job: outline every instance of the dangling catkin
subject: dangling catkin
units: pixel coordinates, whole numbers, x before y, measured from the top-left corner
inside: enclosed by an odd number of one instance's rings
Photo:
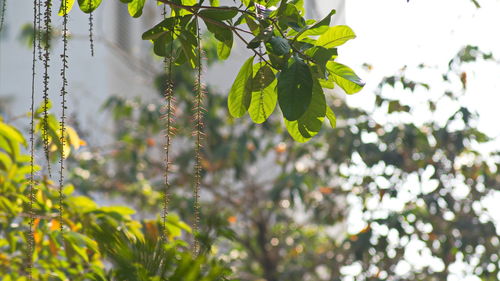
[[[45,0],[44,8],[45,8],[44,14],[45,48],[44,53],[42,58],[43,60],[44,69],[43,82],[44,86],[43,91],[43,109],[42,130],[42,134],[43,146],[46,160],[47,164],[47,168],[49,177],[51,177],[50,153],[49,140],[49,117],[48,113],[49,101],[49,76],[48,69],[49,71],[50,51],[50,45],[51,23],[51,0]]]
[[[193,233],[197,234],[199,232],[200,222],[200,194],[202,166],[201,163],[201,153],[203,134],[203,108],[204,86],[202,83],[202,53],[200,31],[198,18],[196,18],[197,38],[197,74],[195,84],[194,120],[195,124],[195,128],[194,132],[195,138],[195,170],[193,195],[194,201],[194,212]],[[195,236],[193,244],[193,254],[198,255],[200,248],[198,239]]]
[[[28,261],[27,270],[28,280],[31,281],[32,279],[33,258],[34,244],[34,233],[33,229],[35,217],[34,216],[34,210],[33,210],[35,190],[34,175],[34,115],[35,107],[34,109],[35,84],[36,52],[36,42],[37,31],[34,27],[34,38],[32,46],[32,69],[31,92],[30,119],[30,166],[29,189],[29,218],[28,241]],[[34,0],[33,5],[33,25],[36,26],[38,14],[37,10],[38,6],[37,0]]]

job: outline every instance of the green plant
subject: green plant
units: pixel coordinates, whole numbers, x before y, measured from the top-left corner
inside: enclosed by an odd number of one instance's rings
[[[62,214],[62,226],[59,217],[59,195],[56,185],[46,177],[39,177],[35,186],[33,205],[30,208],[29,191],[30,186],[27,176],[30,172],[30,157],[22,153],[21,149],[27,146],[26,140],[18,130],[0,120],[0,270],[3,280],[26,280],[31,231],[33,235],[33,267],[30,276],[35,280],[174,280],[203,280],[207,281],[224,280],[232,273],[220,262],[204,253],[196,257],[192,256],[186,243],[181,238],[192,230],[175,215],[171,214],[166,219],[166,240],[160,240],[160,234],[163,230],[157,220],[136,221],[131,216],[136,212],[130,208],[119,206],[100,207],[88,197],[76,194],[74,185],[68,184],[63,187],[65,213]],[[56,128],[48,132],[56,134],[61,131]],[[52,141],[57,142],[61,138],[53,136]],[[29,222],[31,217],[35,218],[32,226]],[[35,166],[35,171],[40,171],[40,167]],[[79,137],[69,136],[70,140]],[[55,117],[49,115],[50,121]],[[106,262],[112,266],[105,266]],[[57,144],[52,144],[57,149]]]

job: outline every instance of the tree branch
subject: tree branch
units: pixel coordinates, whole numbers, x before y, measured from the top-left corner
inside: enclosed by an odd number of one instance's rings
[[[242,10],[235,7],[224,7],[204,6],[197,5],[195,6],[189,6],[175,3],[171,1],[167,0],[158,0],[156,1],[172,6],[170,7],[174,7],[191,11],[193,11],[193,9],[207,9],[216,10],[231,11],[235,11],[247,14],[252,15],[252,13],[246,10]]]

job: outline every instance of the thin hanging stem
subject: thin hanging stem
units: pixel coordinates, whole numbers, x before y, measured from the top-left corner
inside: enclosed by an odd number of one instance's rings
[[[35,84],[36,52],[36,34],[38,30],[34,29],[34,38],[32,48],[32,69],[31,92],[30,119],[30,167],[29,190],[29,219],[28,242],[28,261],[27,272],[29,281],[33,280],[32,275],[33,262],[34,240],[34,232],[33,228],[35,219],[33,210],[35,190],[34,175],[34,110]],[[37,0],[34,0],[33,5],[33,25],[36,26],[38,11],[37,13],[38,5]]]
[[[41,43],[42,33],[42,22],[41,24],[42,18],[42,0],[36,0],[37,10],[37,18],[36,23],[34,26],[36,33],[34,39],[36,42],[38,53],[39,60],[43,60],[42,49]]]
[[[61,146],[60,155],[59,184],[58,188],[59,198],[59,217],[60,231],[62,235],[63,229],[63,206],[64,196],[63,192],[64,178],[64,164],[65,154],[64,150],[65,146],[65,141],[66,129],[65,127],[66,111],[67,106],[66,105],[67,87],[68,83],[66,73],[68,66],[68,58],[67,54],[68,48],[68,33],[67,22],[68,24],[67,1],[61,0],[62,2],[64,14],[63,19],[63,31],[62,35],[63,39],[63,52],[61,55],[62,63],[61,74],[62,80],[61,95],[61,107],[60,136],[60,140]]]
[[[43,82],[44,86],[43,93],[43,108],[42,131],[42,137],[45,156],[47,164],[47,168],[49,177],[51,177],[51,172],[49,144],[49,126],[48,122],[49,117],[48,113],[49,101],[49,76],[48,69],[49,71],[50,51],[50,45],[51,23],[51,0],[45,0],[44,22],[45,34],[45,51],[43,55],[43,61],[44,69]]]
[[[200,218],[200,204],[199,199],[200,199],[201,175],[202,170],[201,161],[201,153],[203,134],[203,103],[204,91],[201,79],[202,73],[202,55],[200,31],[199,20],[196,16],[197,40],[197,56],[198,60],[197,65],[197,73],[195,89],[196,93],[194,106],[195,132],[195,178],[193,194],[194,200],[194,212],[193,233],[197,234],[199,232]],[[193,254],[198,255],[200,248],[198,238],[194,236],[193,250]]]
[[[3,29],[5,19],[6,9],[6,4],[7,0],[1,0],[2,2],[0,10],[1,11],[0,18],[0,33]]]
[[[167,230],[167,224],[168,208],[170,197],[169,193],[170,189],[169,175],[170,169],[170,150],[172,138],[174,134],[173,120],[175,112],[173,93],[173,82],[172,69],[173,59],[172,55],[173,49],[173,44],[170,45],[170,58],[165,57],[164,62],[164,67],[167,74],[166,86],[164,96],[166,102],[164,120],[166,120],[165,137],[165,143],[164,147],[165,155],[164,164],[165,162],[164,179],[164,186],[162,218],[163,229],[162,234],[162,239],[166,244],[168,235]],[[163,16],[166,17],[166,9],[164,6],[163,12]]]
[[[94,54],[94,47],[93,30],[94,21],[93,16],[93,11],[91,11],[89,14],[89,39],[91,55],[93,58]],[[90,2],[90,9],[92,10],[92,6],[93,2],[91,0]]]

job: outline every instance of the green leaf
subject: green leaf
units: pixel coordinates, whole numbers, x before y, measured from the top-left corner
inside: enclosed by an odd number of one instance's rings
[[[332,78],[334,82],[338,85],[348,94],[353,94],[359,92],[363,88],[365,84],[354,72],[354,71],[347,66],[336,62],[331,61],[327,63],[327,69]]]
[[[277,84],[275,75],[271,68],[263,63],[254,64],[254,68],[253,72],[256,73],[252,81],[252,90],[253,88],[251,103],[248,111],[251,118],[254,122],[259,124],[264,122],[274,112],[277,102],[276,84]]]
[[[78,0],[78,3],[81,11],[82,11],[85,13],[89,13],[93,11],[101,5],[102,0]]]
[[[290,52],[291,48],[289,44],[287,39],[280,37],[273,36],[266,44],[267,49],[272,53],[278,56],[281,56],[286,54]]]
[[[314,83],[312,97],[311,101],[306,111],[298,120],[294,121],[285,120],[285,124],[289,133],[296,141],[301,142],[305,142],[309,140],[317,134],[321,129],[323,121],[327,111],[326,99],[322,89],[317,79]]]
[[[233,40],[234,40],[232,31],[229,29],[213,23],[213,22],[205,20],[205,24],[206,24],[209,31],[214,34],[215,38],[219,41],[217,45],[217,53],[220,59],[224,60],[228,58],[231,52],[233,45]],[[221,23],[219,24],[224,24],[217,20],[211,20]]]
[[[153,41],[154,47],[153,45],[153,50],[156,55],[163,57],[168,57],[172,56],[173,58],[173,54],[170,54],[170,50],[175,48],[170,46],[172,45],[170,44],[174,44],[171,34],[165,34]],[[176,49],[175,49],[174,52],[178,50]]]
[[[21,133],[15,128],[0,121],[0,135],[4,136],[5,138],[13,141],[22,145],[27,146],[27,143],[25,139]]]
[[[58,14],[60,16],[64,16],[64,15],[69,13],[72,10],[75,0],[62,0],[61,3],[60,8]]]
[[[352,29],[350,27],[343,25],[340,25],[329,28],[329,30],[320,36],[316,43],[317,46],[321,46],[325,48],[333,48],[341,45],[351,39],[354,39],[356,36]]]
[[[189,6],[193,6],[197,4],[197,0],[183,0],[180,2],[184,5]]]
[[[333,110],[328,106],[326,106],[326,117],[327,117],[332,128],[336,128],[336,116]]]
[[[196,44],[196,38],[192,33],[185,31],[181,31],[181,33],[178,38],[179,42],[180,41],[183,52],[187,61],[191,67],[191,68],[195,68],[196,66],[197,61]]]
[[[148,30],[142,34],[142,39],[145,40],[154,40],[165,34],[170,32],[174,32],[175,24],[177,20],[177,19],[173,17],[169,17],[157,24],[152,28]]]
[[[331,17],[337,12],[333,9],[327,16],[320,21],[308,28],[303,30],[303,32],[299,32],[297,39],[300,40],[308,36],[315,36],[324,34],[325,32],[329,30],[329,26],[331,21]]]
[[[252,81],[252,90],[254,91],[258,91],[262,90],[266,88],[276,79],[275,72],[273,72],[272,68],[265,63],[263,62],[261,63],[255,64],[253,68],[253,73],[255,73],[255,75]]]
[[[253,76],[253,62],[254,58],[253,56],[244,63],[239,72],[233,84],[229,93],[228,102],[228,106],[229,112],[233,117],[238,118],[243,116],[247,111],[250,105],[252,97],[251,83]]]
[[[295,5],[291,4],[286,4],[284,8],[280,7],[278,10],[278,18],[281,26],[286,27],[290,27],[295,30],[298,31],[302,30],[302,28],[306,26],[305,20],[301,16],[299,11]]]
[[[311,101],[313,82],[312,75],[309,66],[300,60],[294,58],[294,62],[288,67],[281,71],[278,77],[278,98],[279,104],[284,116],[287,120],[292,121],[299,119],[307,109]]]
[[[129,13],[132,17],[136,18],[141,17],[144,6],[146,0],[132,0],[128,5],[128,9]]]
[[[315,46],[305,52],[305,54],[313,58],[313,59],[319,67],[322,72],[326,72],[326,64],[328,61],[333,59],[337,57],[337,49],[335,48],[327,49],[322,47],[316,46]]]
[[[231,9],[231,7],[223,7],[229,9],[227,10],[222,10],[204,9],[200,11],[199,12],[200,17],[203,18],[208,18],[221,21],[226,20],[228,20],[234,18],[238,13],[239,12],[235,9]]]
[[[219,59],[224,60],[226,60],[230,55],[233,44],[233,37],[232,33],[230,33],[231,35],[230,39],[226,41],[222,42],[218,42],[217,47],[217,52]]]
[[[220,1],[218,0],[210,0],[210,5],[214,7],[216,7],[220,5]]]

